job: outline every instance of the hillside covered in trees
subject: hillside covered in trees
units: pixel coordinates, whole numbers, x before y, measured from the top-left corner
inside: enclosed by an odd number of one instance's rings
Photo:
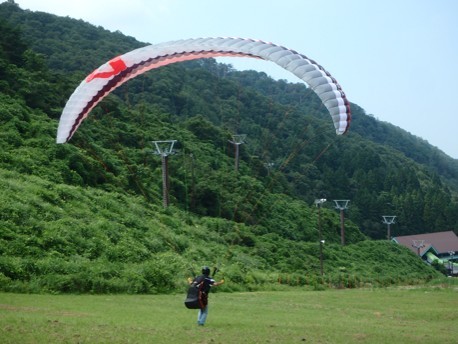
[[[233,70],[231,66],[208,59],[166,66],[131,80],[106,98],[92,112],[69,144],[55,145],[57,122],[63,107],[73,90],[88,73],[112,57],[144,45],[133,38],[79,21],[38,12],[25,11],[11,1],[0,4],[0,146],[0,229],[0,284],[2,289],[31,291],[160,292],[175,290],[190,266],[197,266],[204,261],[220,265],[232,282],[227,288],[255,288],[278,281],[298,285],[323,283],[319,276],[318,226],[326,242],[324,257],[328,280],[330,284],[390,283],[395,280],[427,279],[436,276],[436,271],[426,266],[409,251],[382,239],[386,237],[386,228],[381,222],[381,215],[397,215],[397,222],[391,233],[398,235],[458,229],[458,163],[424,141],[398,128],[369,116],[359,106],[352,104],[353,120],[349,135],[336,136],[326,109],[306,85],[273,80],[263,73]],[[177,152],[169,160],[171,208],[162,208],[161,160],[153,152],[152,140],[177,140]],[[346,214],[346,246],[341,247],[339,216],[332,203],[332,199],[350,199],[350,206]],[[234,134],[247,134],[246,142],[241,146],[239,171],[234,170],[234,147],[229,142]],[[320,212],[313,204],[316,198],[328,198]]]

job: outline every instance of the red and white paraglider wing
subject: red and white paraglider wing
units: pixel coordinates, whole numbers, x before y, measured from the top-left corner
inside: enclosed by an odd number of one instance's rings
[[[309,85],[314,92],[319,96],[323,103],[330,112],[337,134],[343,134],[348,130],[351,119],[350,106],[346,97],[340,86],[330,74],[314,61],[292,50],[270,43],[248,39],[234,38],[201,38],[168,42],[156,45],[151,45],[137,49],[115,58],[102,65],[83,80],[71,96],[66,105],[61,116],[56,139],[57,143],[64,143],[69,141],[83,120],[87,117],[89,113],[106,95],[125,82],[147,71],[173,63],[202,58],[218,57],[225,56],[257,58],[273,62],[297,76]]]

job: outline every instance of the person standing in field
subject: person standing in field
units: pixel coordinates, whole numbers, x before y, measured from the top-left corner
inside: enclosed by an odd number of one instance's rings
[[[224,279],[218,282],[215,281],[210,275],[210,267],[206,266],[202,268],[202,275],[195,277],[194,279],[188,278],[188,281],[190,285],[194,284],[199,290],[198,300],[199,308],[197,322],[198,326],[202,326],[205,324],[208,314],[208,295],[210,291],[211,287],[215,287],[220,285],[224,283]]]

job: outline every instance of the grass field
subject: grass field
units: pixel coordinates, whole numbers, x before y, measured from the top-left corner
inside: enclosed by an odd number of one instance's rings
[[[0,293],[0,343],[7,343],[305,343],[456,343],[458,338],[458,288],[454,286],[438,287],[307,291],[296,289],[278,292],[231,293],[213,293],[210,297],[210,313],[205,327],[196,326],[196,311],[186,309],[183,304],[184,295],[39,295]]]

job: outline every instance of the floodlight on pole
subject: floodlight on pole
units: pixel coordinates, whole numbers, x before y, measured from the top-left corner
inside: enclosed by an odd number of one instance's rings
[[[314,204],[315,202],[316,207],[318,207],[318,225],[319,237],[319,241],[320,269],[320,273],[322,277],[324,273],[323,262],[323,246],[325,242],[322,237],[321,222],[321,207],[324,202],[326,202],[326,199],[322,198],[323,199],[315,199]]]
[[[349,204],[350,200],[334,200],[336,206],[335,208],[339,210],[340,210],[340,214],[341,232],[341,245],[345,245],[345,238],[344,219],[344,210],[348,208],[348,202]]]
[[[166,209],[169,205],[169,187],[168,164],[168,156],[176,153],[173,149],[174,145],[177,141],[175,140],[166,140],[164,141],[152,141],[152,143],[155,147],[156,151],[152,154],[160,155],[162,160],[162,174],[163,196],[163,205]]]
[[[412,240],[412,246],[417,249],[417,255],[420,256],[420,252],[421,248],[425,247],[424,240]]]
[[[232,135],[232,142],[230,139],[229,142],[233,144],[235,148],[235,170],[237,173],[239,166],[239,147],[240,145],[245,143],[246,135],[247,134],[235,134],[237,135]]]
[[[320,205],[327,201],[327,200],[323,198],[321,199],[315,199],[315,201],[314,202],[317,207],[318,207],[322,206]]]
[[[396,216],[390,216],[384,215],[383,218],[383,223],[386,224],[387,224],[387,240],[390,240],[391,236],[391,227],[390,229],[391,224],[395,224],[395,220]]]

